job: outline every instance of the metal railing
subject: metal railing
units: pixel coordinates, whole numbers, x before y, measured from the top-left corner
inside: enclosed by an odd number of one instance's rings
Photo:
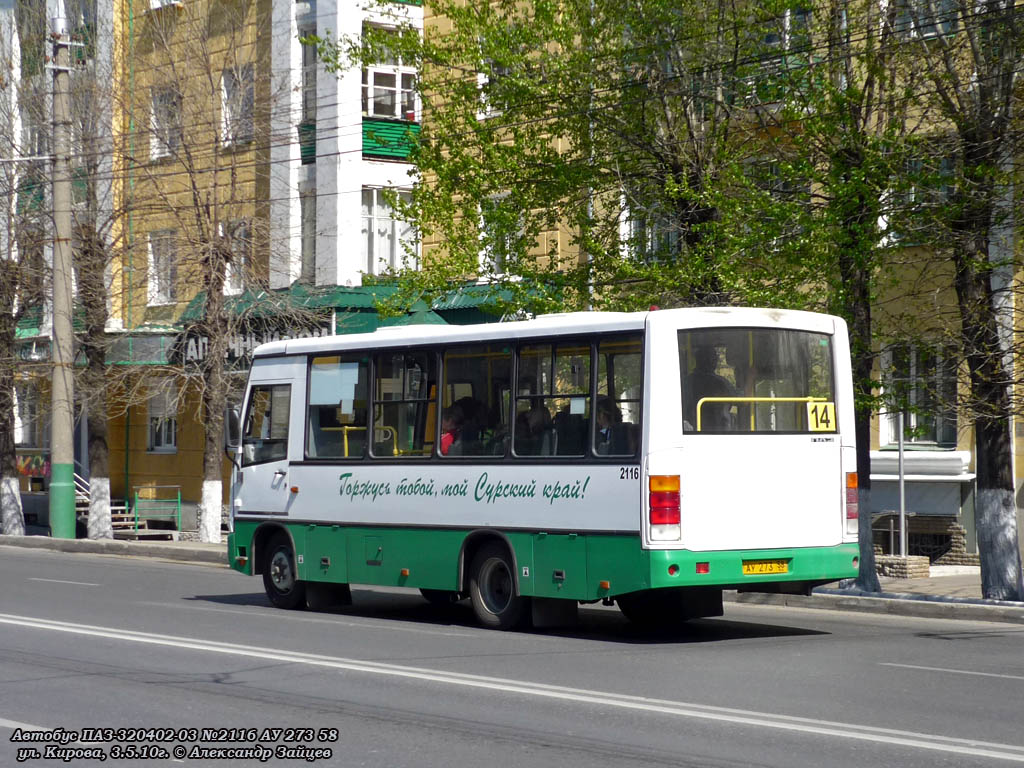
[[[181,495],[180,486],[145,485],[135,488],[133,508],[134,530],[138,532],[140,521],[144,523],[149,520],[174,520],[175,530],[181,530]],[[166,497],[159,496],[160,491],[171,491]]]

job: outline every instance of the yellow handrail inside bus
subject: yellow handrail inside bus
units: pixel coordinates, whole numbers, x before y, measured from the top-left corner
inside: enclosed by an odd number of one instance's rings
[[[764,397],[756,396],[752,397],[742,396],[734,397],[707,397],[699,399],[696,406],[696,431],[701,432],[701,408],[706,403],[801,403],[826,402],[828,398],[820,397]]]

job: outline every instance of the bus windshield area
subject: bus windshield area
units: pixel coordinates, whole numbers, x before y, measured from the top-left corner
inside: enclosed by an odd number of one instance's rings
[[[804,331],[753,328],[679,330],[678,339],[684,433],[799,433],[836,431],[835,397],[831,339],[829,335]]]

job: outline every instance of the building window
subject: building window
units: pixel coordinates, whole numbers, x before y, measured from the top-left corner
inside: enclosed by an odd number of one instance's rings
[[[623,195],[624,212],[621,218],[619,230],[622,245],[623,255],[643,263],[651,263],[668,262],[674,260],[682,246],[681,230],[677,223],[662,211],[660,206],[644,205],[636,195]]]
[[[800,52],[806,52],[810,46],[810,38],[811,10],[807,8],[792,8],[787,10],[781,15],[770,22],[763,39],[764,44],[771,49],[778,49],[789,53]]]
[[[245,286],[245,277],[251,261],[252,241],[251,221],[247,219],[241,219],[228,223],[224,228],[223,236],[227,239],[232,259],[227,264],[224,287],[225,294],[237,294],[242,292]]]
[[[882,360],[887,399],[891,410],[885,414],[882,439],[892,446],[898,443],[898,413],[902,410],[904,417],[904,441],[951,447],[957,444],[957,362],[952,350],[939,346],[921,346],[910,344],[897,344],[885,353]]]
[[[174,230],[158,230],[150,233],[149,240],[148,303],[152,305],[171,304],[176,301],[176,253],[175,238],[176,234]]]
[[[956,31],[959,6],[957,0],[897,0],[894,30],[898,35],[906,39],[913,38],[929,38],[951,34]]]
[[[173,384],[168,382],[150,394],[147,404],[148,442],[147,451],[155,453],[176,453],[177,421],[177,393],[176,388]]]
[[[303,43],[302,48],[302,80],[301,84],[302,102],[302,122],[315,122],[317,113],[317,49],[315,44]],[[316,33],[311,31],[306,33],[311,35]]]
[[[481,205],[480,228],[480,271],[485,274],[500,275],[507,272],[525,235],[523,216],[510,200],[509,195],[506,193],[490,196]]]
[[[416,84],[417,74],[415,68],[405,65],[395,56],[389,54],[380,64],[362,69],[362,109],[365,116],[411,121],[416,121],[418,114],[416,94]]]
[[[946,150],[941,144],[924,150],[932,153],[907,160],[902,174],[895,182],[889,198],[891,205],[889,219],[891,239],[904,245],[909,245],[923,242],[933,225],[934,217],[942,215],[942,208],[952,200],[955,192],[953,184],[956,172],[953,160],[943,154]]]
[[[174,87],[153,87],[151,91],[151,138],[150,155],[152,160],[168,157],[177,152],[181,145],[183,133],[182,108],[181,94]]]
[[[417,239],[414,229],[411,224],[396,217],[395,213],[385,196],[385,190],[380,188],[362,188],[362,228],[363,260],[368,274],[378,274],[390,269],[397,269],[403,266],[408,253],[415,253]],[[411,202],[411,193],[407,191],[396,191],[399,200],[405,203]],[[413,258],[412,268],[418,268],[417,260]]]
[[[14,438],[15,446],[19,448],[49,448],[49,429],[45,417],[49,410],[46,403],[42,402],[41,394],[37,385],[32,383],[14,385]]]
[[[484,59],[484,70],[477,73],[477,85],[481,107],[477,115],[478,119],[485,119],[501,115],[509,106],[509,98],[503,91],[512,71],[510,67],[492,59]]]
[[[225,146],[233,146],[253,141],[254,136],[254,66],[250,63],[223,70],[222,76],[222,141]]]

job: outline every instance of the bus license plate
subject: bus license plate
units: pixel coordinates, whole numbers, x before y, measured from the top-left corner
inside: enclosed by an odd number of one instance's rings
[[[744,575],[781,574],[788,572],[788,561],[784,560],[750,560],[742,562],[742,571]]]

